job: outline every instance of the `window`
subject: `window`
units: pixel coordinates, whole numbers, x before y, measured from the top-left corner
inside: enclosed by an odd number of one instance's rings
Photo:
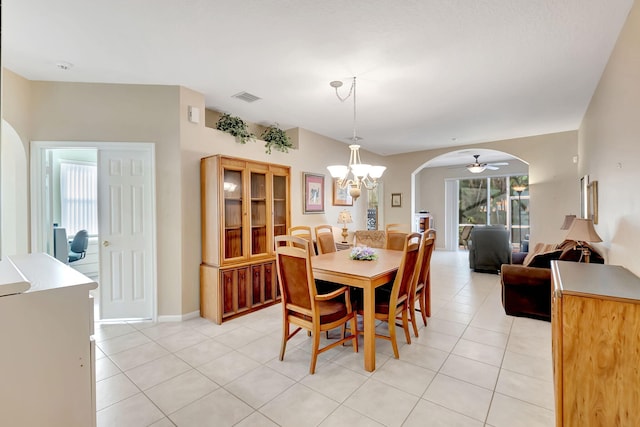
[[[459,180],[459,193],[458,197],[459,209],[458,223],[460,232],[462,226],[469,224],[482,225],[501,224],[510,228],[512,242],[519,243],[526,238],[529,232],[529,206],[528,176],[507,176]],[[513,189],[519,185],[523,185],[527,188],[519,193]]]
[[[485,177],[480,179],[467,179],[459,181],[459,224],[487,224],[487,187],[488,181]]]
[[[66,228],[68,235],[74,235],[78,230],[86,229],[90,235],[98,235],[97,206],[97,166],[92,164],[64,161],[60,163],[61,222],[61,226]]]
[[[528,176],[514,176],[510,177],[510,196],[512,209],[511,210],[511,236],[512,242],[516,242],[520,243],[524,240],[528,240],[530,226],[529,215],[529,195]],[[523,190],[518,192],[516,188]]]

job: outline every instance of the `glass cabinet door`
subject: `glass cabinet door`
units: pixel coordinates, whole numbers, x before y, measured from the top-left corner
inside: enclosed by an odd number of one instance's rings
[[[251,224],[251,255],[267,254],[267,203],[266,174],[258,172],[251,172]]]
[[[224,169],[223,177],[224,181],[223,185],[224,199],[224,258],[229,259],[243,256],[242,221],[242,193],[243,171]]]
[[[287,232],[287,177],[285,176],[273,175],[273,236],[285,235]]]

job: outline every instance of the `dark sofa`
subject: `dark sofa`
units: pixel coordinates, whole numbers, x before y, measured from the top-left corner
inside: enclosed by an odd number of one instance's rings
[[[574,241],[567,240],[557,245],[544,245],[539,243],[536,248],[524,257],[513,257],[513,262],[520,261],[520,264],[503,264],[501,268],[502,302],[506,314],[516,316],[530,317],[549,321],[551,317],[551,277],[550,264],[552,260],[560,260],[577,262],[581,260],[582,251]],[[604,259],[592,246],[585,244],[591,251],[590,263],[604,263]]]

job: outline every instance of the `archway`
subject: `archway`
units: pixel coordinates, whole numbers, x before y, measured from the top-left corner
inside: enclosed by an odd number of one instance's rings
[[[418,167],[411,175],[411,194],[412,212],[429,211],[434,218],[435,226],[439,233],[437,244],[438,249],[457,250],[458,246],[458,183],[460,179],[473,178],[489,178],[505,176],[528,175],[528,163],[521,159],[509,153],[501,151],[481,148],[466,148],[448,152],[430,159]],[[479,155],[479,162],[491,164],[498,163],[496,167],[488,168],[480,173],[471,173],[465,166],[474,162],[474,155]]]
[[[3,119],[2,124],[0,152],[0,167],[1,209],[0,213],[1,223],[1,255],[3,256],[28,253],[29,248],[28,219],[28,193],[27,158],[23,143],[14,128]]]

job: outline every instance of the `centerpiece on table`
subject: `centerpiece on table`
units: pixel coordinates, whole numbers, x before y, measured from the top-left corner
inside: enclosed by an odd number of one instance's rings
[[[371,261],[375,260],[379,257],[372,248],[364,246],[366,247],[354,247],[351,251],[350,258],[354,260],[360,260]]]

